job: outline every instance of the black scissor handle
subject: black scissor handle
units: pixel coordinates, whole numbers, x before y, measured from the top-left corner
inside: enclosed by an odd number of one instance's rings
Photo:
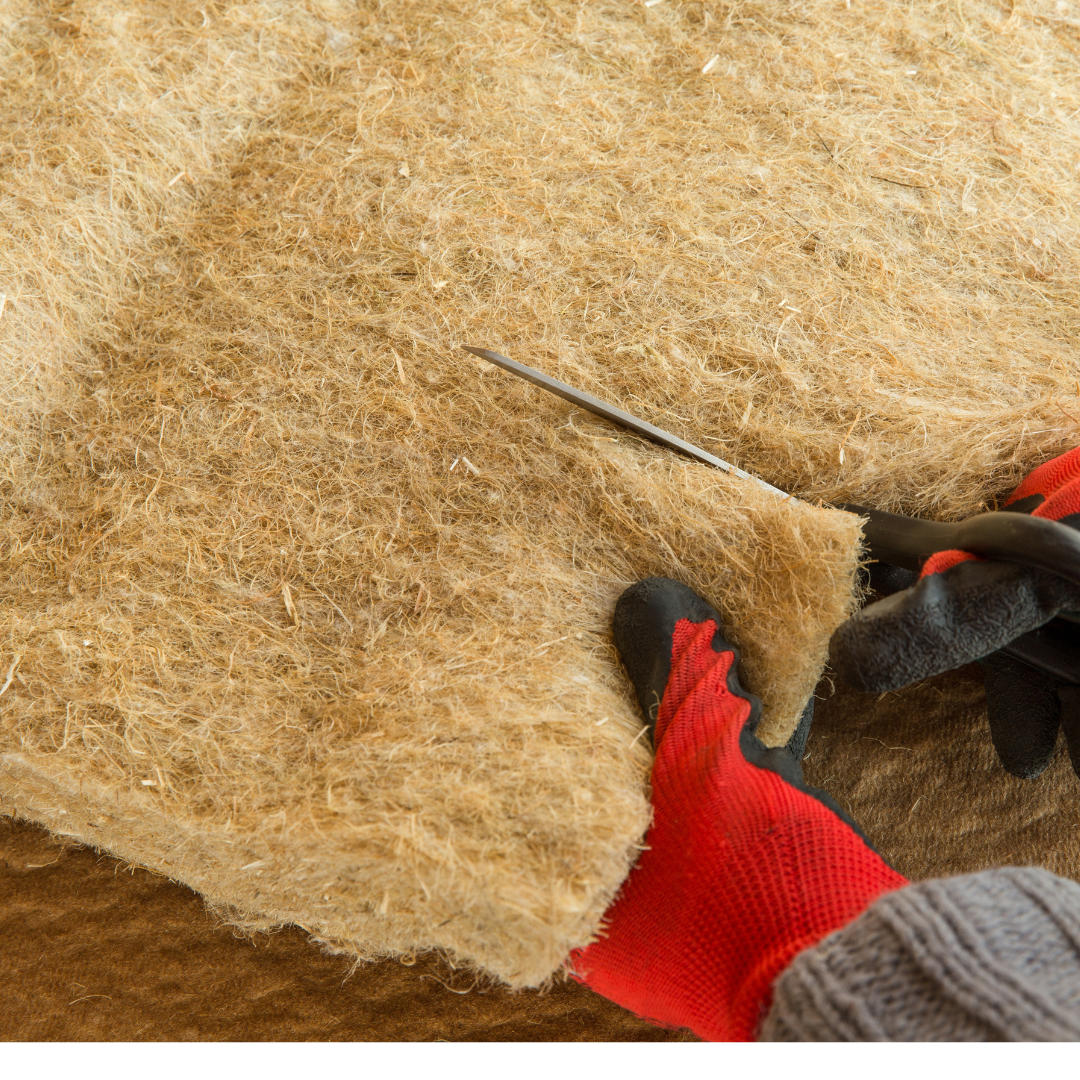
[[[960,549],[985,558],[1037,567],[1080,586],[1080,531],[1058,522],[1007,511],[988,512],[954,523],[928,521],[870,509],[855,504],[841,504],[839,508],[867,518],[864,533],[872,558],[911,570],[918,570],[930,555],[943,550]]]
[[[1067,559],[1075,558],[1070,553],[1079,546],[1080,532],[1060,523],[1008,511],[988,513],[954,525],[919,520],[847,504],[841,508],[868,518],[865,533],[873,562],[869,568],[869,586],[879,598],[915,585],[924,560],[937,550],[961,549],[990,558],[1036,566],[1076,581],[1075,575],[1060,573],[1060,566],[1052,563],[1056,552],[1065,551]],[[1080,625],[1072,613],[1052,619],[1042,627],[1019,636],[999,651],[1063,683],[1080,686]],[[1036,525],[1034,531],[1021,524],[1019,533],[1027,538],[1027,546],[1017,546],[1017,529],[1002,528],[1002,518]],[[961,527],[979,520],[980,550],[976,550],[970,537],[975,529],[961,531]],[[1061,538],[1060,531],[1073,534]]]

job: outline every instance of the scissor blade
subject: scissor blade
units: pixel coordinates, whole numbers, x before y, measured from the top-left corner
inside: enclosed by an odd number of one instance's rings
[[[595,397],[491,350],[463,345],[465,350],[584,409],[635,432],[653,441],[682,453],[696,460],[755,483],[782,498],[789,498],[785,493],[754,476],[688,442]]]

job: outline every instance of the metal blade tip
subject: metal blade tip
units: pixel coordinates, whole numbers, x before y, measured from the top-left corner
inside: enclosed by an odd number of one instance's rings
[[[476,356],[490,361],[494,357],[501,357],[501,355],[492,350],[468,345],[462,345],[461,348]]]

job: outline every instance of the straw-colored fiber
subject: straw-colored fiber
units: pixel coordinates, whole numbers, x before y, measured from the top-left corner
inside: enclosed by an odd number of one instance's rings
[[[540,984],[592,932],[636,855],[648,821],[649,746],[610,638],[610,617],[619,591],[646,574],[678,576],[718,604],[766,708],[763,734],[783,740],[817,679],[828,634],[851,607],[859,527],[852,516],[777,497],[640,441],[459,351],[464,341],[498,347],[740,459],[754,446],[730,440],[722,418],[745,407],[745,377],[721,343],[716,272],[679,237],[710,189],[672,180],[697,150],[693,111],[674,121],[708,84],[673,78],[686,61],[680,19],[631,7],[517,4],[4,4],[2,14],[0,226],[3,606],[0,633],[0,807],[191,884],[240,925],[297,922],[331,947],[363,957],[434,948],[516,985]],[[705,204],[702,229],[722,220]]]
[[[242,923],[298,922],[332,946],[364,957],[436,946],[515,985],[537,984],[595,930],[648,825],[648,747],[610,640],[610,613],[620,589],[646,573],[680,577],[718,605],[745,657],[746,682],[766,700],[765,738],[782,741],[819,673],[829,633],[852,606],[857,524],[851,516],[786,501],[637,440],[458,351],[463,342],[493,347],[617,403],[809,501],[841,500],[950,518],[991,505],[1037,462],[1073,444],[1080,417],[1077,208],[1080,203],[1080,6],[1072,3],[661,2],[541,0],[329,3],[0,3],[0,551],[0,791],[3,807],[188,882]]]

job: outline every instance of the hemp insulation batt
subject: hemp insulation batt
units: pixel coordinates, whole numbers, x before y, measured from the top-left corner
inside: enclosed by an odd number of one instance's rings
[[[787,500],[655,448],[459,352],[462,342],[493,347],[618,404],[811,501],[841,499],[944,517],[973,512],[1075,439],[1080,393],[1071,345],[1076,326],[1077,56],[1079,13],[1071,4],[760,4],[509,2],[43,4],[0,1],[0,469],[4,572],[0,638],[0,795],[3,809],[187,882],[241,926],[296,922],[330,947],[365,958],[433,947],[515,985],[537,985],[596,930],[647,829],[649,748],[609,634],[617,594],[645,574],[677,576],[716,603],[744,657],[745,682],[765,700],[765,740],[782,742],[821,670],[828,636],[853,604],[859,528],[854,517]]]

